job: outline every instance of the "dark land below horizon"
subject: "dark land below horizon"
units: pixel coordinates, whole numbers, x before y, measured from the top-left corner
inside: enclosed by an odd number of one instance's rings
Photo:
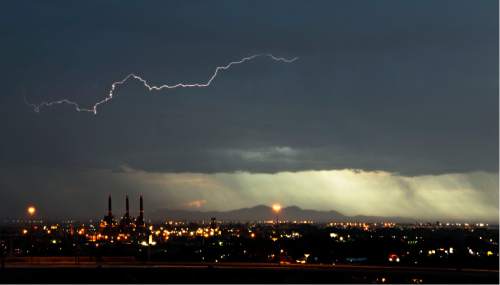
[[[489,270],[458,268],[406,267],[354,265],[309,265],[262,263],[231,263],[227,262],[217,263],[149,263],[134,261],[86,261],[77,262],[71,258],[63,258],[45,257],[32,262],[28,260],[20,260],[8,262],[4,268],[0,269],[0,283],[7,283],[411,283],[415,284],[424,283],[477,283],[498,284],[499,280],[498,270]],[[85,256],[80,259],[85,260]]]

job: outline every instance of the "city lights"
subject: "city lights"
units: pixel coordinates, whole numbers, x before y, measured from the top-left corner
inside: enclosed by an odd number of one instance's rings
[[[265,220],[248,222],[218,221],[212,216],[209,221],[184,221],[168,220],[158,223],[145,222],[142,204],[137,218],[130,215],[127,206],[125,214],[116,219],[111,212],[111,203],[108,203],[108,213],[100,221],[80,223],[72,221],[57,223],[32,223],[33,219],[21,222],[17,234],[20,240],[14,243],[20,248],[12,250],[22,256],[31,254],[35,249],[46,256],[70,254],[77,251],[83,255],[96,254],[101,250],[111,255],[122,252],[135,255],[137,261],[147,261],[152,259],[160,261],[180,261],[224,264],[234,262],[257,262],[279,264],[283,266],[342,266],[375,264],[386,267],[431,266],[453,266],[453,261],[459,251],[467,253],[466,259],[483,264],[490,264],[498,255],[498,240],[496,229],[489,228],[486,224],[476,223],[468,225],[448,222],[431,223],[398,224],[393,222],[371,223],[355,221],[335,221],[320,223],[306,219],[287,220],[272,222]],[[273,204],[268,215],[278,215],[284,210],[280,204]],[[355,256],[346,254],[346,249],[360,247]],[[439,230],[446,239],[434,239],[434,233]],[[469,236],[465,244],[460,237],[464,234]],[[389,281],[379,276],[378,283]],[[311,247],[311,239],[318,243]],[[366,248],[366,241],[373,245]],[[324,254],[322,250],[329,250],[329,254]],[[421,278],[415,278],[419,283]]]

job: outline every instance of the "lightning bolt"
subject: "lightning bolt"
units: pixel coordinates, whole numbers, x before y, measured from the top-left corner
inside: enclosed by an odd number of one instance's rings
[[[40,112],[41,108],[62,104],[66,104],[74,106],[76,111],[81,112],[89,112],[97,115],[97,108],[101,105],[106,103],[114,98],[116,88],[131,80],[136,80],[140,82],[150,91],[159,91],[164,89],[187,88],[202,88],[209,87],[218,75],[220,71],[228,70],[233,66],[247,62],[259,57],[267,57],[278,62],[291,63],[297,60],[298,57],[288,59],[281,57],[277,57],[271,54],[257,54],[251,56],[245,57],[237,61],[230,62],[226,65],[216,67],[213,73],[205,83],[179,83],[172,85],[164,84],[159,86],[151,85],[144,79],[138,75],[131,73],[129,74],[121,80],[112,83],[107,96],[103,99],[97,102],[89,108],[82,107],[76,102],[66,99],[62,99],[55,101],[45,101],[38,104],[34,104],[27,101],[26,97],[23,99],[28,106],[32,107],[35,112]]]

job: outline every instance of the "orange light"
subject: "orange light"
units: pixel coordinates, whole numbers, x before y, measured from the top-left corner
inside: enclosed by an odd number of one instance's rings
[[[31,216],[33,216],[36,212],[36,208],[33,206],[29,206],[27,209],[28,214]]]
[[[282,208],[280,204],[273,204],[272,207],[273,211],[278,213],[279,212],[280,212]]]

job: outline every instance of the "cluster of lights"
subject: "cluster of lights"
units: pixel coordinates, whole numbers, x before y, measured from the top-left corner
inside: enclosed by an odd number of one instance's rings
[[[364,230],[365,231],[369,231],[371,227],[382,227],[391,228],[397,225],[394,223],[375,223],[371,224],[362,222],[329,222],[331,223],[327,224],[328,226],[333,227],[354,228],[360,228]]]
[[[453,227],[470,228],[479,227],[477,228],[487,227],[490,225],[487,223],[480,223],[482,222],[476,223],[462,223],[454,222],[456,223],[451,222],[441,223],[442,222],[432,223],[423,223],[421,222],[416,225],[419,227],[426,227],[433,228],[437,226],[440,227],[446,226],[447,227]]]
[[[292,233],[287,234],[289,233],[281,234],[280,237],[283,238],[292,239],[296,239],[301,237],[301,234],[297,232],[290,232]]]
[[[195,229],[190,229],[187,227],[168,229],[164,228],[163,226],[156,230],[153,229],[153,226],[150,226],[150,230],[155,237],[160,238],[166,241],[171,237],[187,237],[192,238],[199,237],[210,238],[208,237],[218,236],[222,235],[222,231],[218,228],[204,227],[199,227]],[[174,222],[166,223],[173,226]],[[179,222],[178,225],[182,225]]]
[[[346,240],[350,239],[351,236],[348,234],[346,238],[345,237],[333,232],[331,233],[330,234],[330,238],[337,240],[341,242],[346,242]]]
[[[261,221],[258,223],[269,224],[285,224],[289,223],[298,224],[313,224],[316,223],[312,220],[295,220],[291,221],[287,220],[277,220],[279,221],[273,220],[263,220],[265,221]]]
[[[432,249],[428,250],[427,255],[429,256],[436,255],[437,253],[449,255],[454,253],[454,248],[452,247],[447,248],[449,249],[443,248]]]
[[[481,256],[482,255],[481,252],[477,251],[475,251],[471,248],[467,247],[469,255],[477,256]],[[483,254],[489,257],[489,256],[493,256],[496,254],[492,251],[490,250],[486,250],[488,251],[483,252]],[[498,256],[498,253],[495,255]]]

